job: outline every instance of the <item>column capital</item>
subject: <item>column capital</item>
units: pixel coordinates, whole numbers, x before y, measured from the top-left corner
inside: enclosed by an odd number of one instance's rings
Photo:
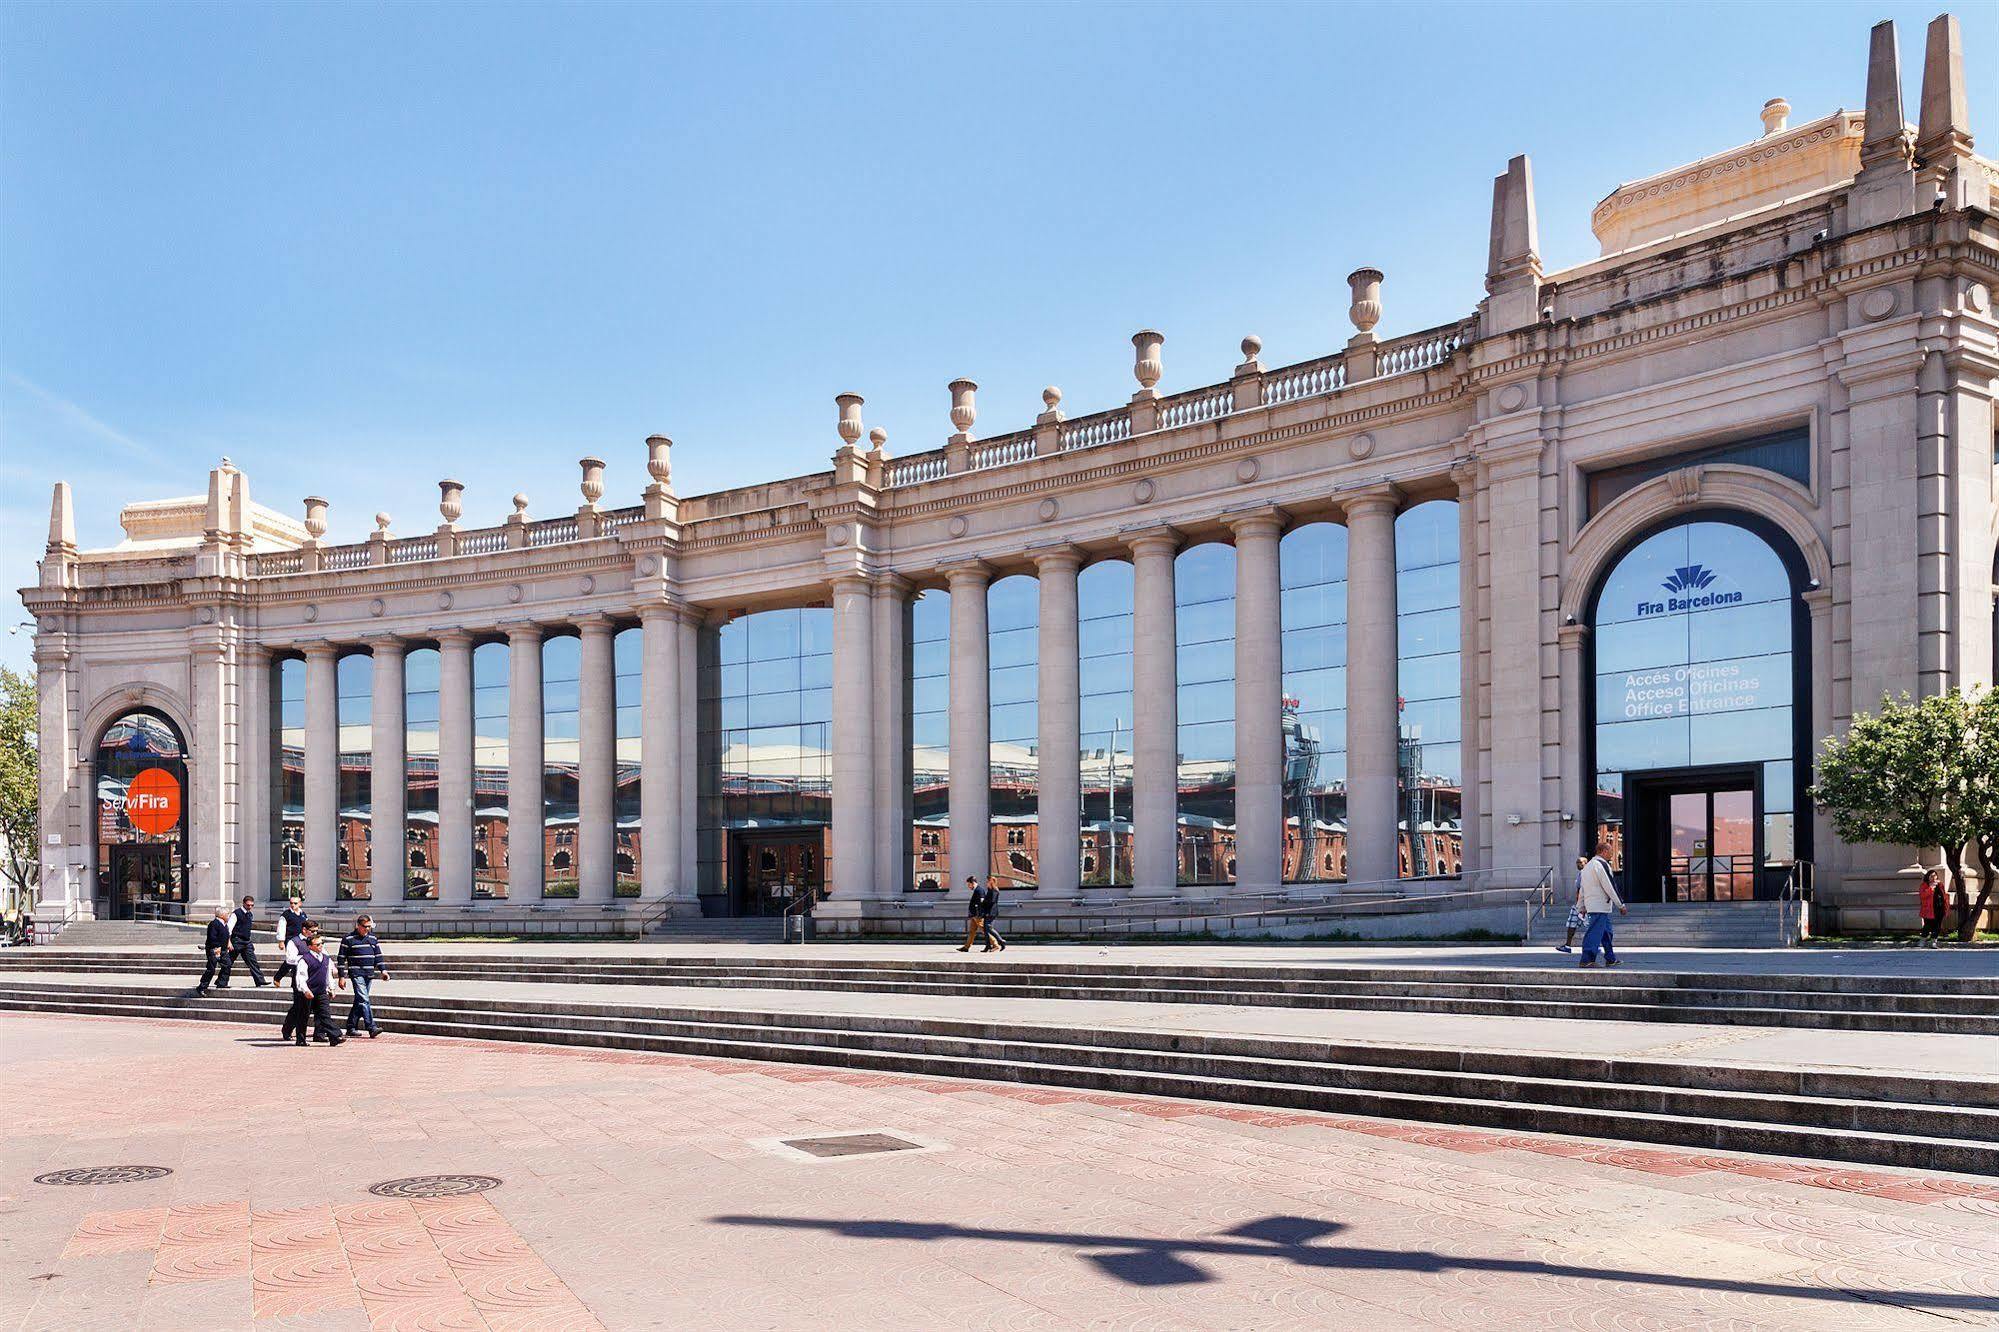
[[[546,635],[547,626],[536,620],[503,622],[500,627],[505,634],[510,645],[526,645],[540,642]]]
[[[1118,533],[1118,539],[1135,555],[1154,553],[1174,554],[1183,543],[1184,535],[1176,528],[1165,522],[1151,525],[1124,529]]]
[[[602,636],[609,637],[615,630],[615,622],[611,614],[598,612],[573,618],[573,622],[582,636],[587,637]]]
[[[644,604],[639,610],[641,624],[675,624],[699,620],[700,614],[697,610],[678,598],[671,598]]]
[[[401,653],[407,651],[407,641],[401,634],[383,633],[363,637],[360,641],[374,654],[389,652]]]
[[[914,588],[912,580],[898,573],[887,571],[879,571],[872,576],[877,596],[887,596],[905,600]]]
[[[294,646],[308,659],[337,657],[340,645],[324,638],[300,642]]]
[[[861,571],[849,571],[832,576],[829,586],[836,595],[842,592],[853,593],[864,593],[871,596],[874,589],[874,579],[872,575]]]
[[[1235,535],[1238,540],[1246,536],[1268,535],[1274,538],[1281,535],[1291,516],[1283,507],[1272,504],[1261,504],[1249,508],[1221,514],[1221,520]]]
[[[1579,649],[1587,640],[1590,630],[1589,625],[1579,621],[1564,624],[1557,631],[1559,645],[1564,650]]]
[[[440,649],[461,646],[470,647],[475,639],[475,634],[469,629],[453,627],[431,630],[430,635],[438,644]]]
[[[983,587],[990,583],[993,573],[992,567],[984,561],[973,559],[953,563],[942,567],[939,571],[946,577],[951,591],[955,592],[962,588]]]
[[[1027,552],[1038,573],[1051,572],[1072,572],[1080,569],[1087,555],[1082,549],[1070,543],[1063,542],[1032,547]]]
[[[245,641],[238,644],[239,658],[246,664],[267,664],[272,656],[272,650],[262,642]]]
[[[1388,481],[1339,496],[1345,515],[1350,519],[1355,516],[1371,516],[1385,513],[1392,518],[1400,508],[1405,495],[1401,488]]]

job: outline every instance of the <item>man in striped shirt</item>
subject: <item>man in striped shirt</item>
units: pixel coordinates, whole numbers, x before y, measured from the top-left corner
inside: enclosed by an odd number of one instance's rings
[[[341,940],[338,953],[338,975],[343,982],[352,980],[353,994],[345,1025],[346,1035],[353,1036],[364,1022],[371,1040],[379,1035],[371,1000],[371,990],[374,980],[387,978],[385,961],[379,941],[372,933],[372,916],[364,914],[357,918],[354,929]]]

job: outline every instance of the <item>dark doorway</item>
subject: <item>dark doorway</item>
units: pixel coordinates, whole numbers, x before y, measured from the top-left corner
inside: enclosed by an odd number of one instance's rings
[[[732,911],[736,915],[780,915],[805,892],[820,892],[824,886],[824,829],[815,827],[789,832],[742,832],[733,836],[736,857]]]
[[[175,846],[164,844],[141,844],[137,845],[114,845],[109,848],[109,916],[114,920],[178,918],[185,913],[185,900],[181,888]]]
[[[1753,900],[1759,896],[1762,816],[1759,771],[1754,766],[1698,769],[1632,775],[1627,779],[1626,807],[1631,813],[1628,847],[1627,897],[1637,902],[1708,902]]]

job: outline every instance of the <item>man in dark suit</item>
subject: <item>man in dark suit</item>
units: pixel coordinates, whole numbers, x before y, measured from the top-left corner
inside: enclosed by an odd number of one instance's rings
[[[982,931],[986,940],[985,952],[1003,951],[1007,945],[997,929],[997,920],[1000,913],[1000,897],[989,876],[983,884],[983,902],[981,908]]]
[[[236,960],[241,959],[248,967],[256,986],[261,987],[269,983],[261,969],[256,955],[253,936],[254,922],[254,897],[246,895],[230,920],[230,948],[223,962],[218,988],[228,988],[232,968]]]
[[[983,910],[985,899],[975,876],[967,875],[965,882],[968,893],[967,922],[967,931],[965,941],[956,951],[967,952],[983,927]]]
[[[230,922],[225,908],[218,906],[206,928],[204,947],[206,963],[203,975],[195,992],[199,996],[207,996],[211,984],[219,971],[226,976],[227,961],[230,945]]]

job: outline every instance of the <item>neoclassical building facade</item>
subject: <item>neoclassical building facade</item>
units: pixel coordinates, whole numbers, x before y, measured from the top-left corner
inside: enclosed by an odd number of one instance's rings
[[[854,394],[840,395],[831,469],[712,495],[678,496],[666,437],[650,437],[642,502],[606,505],[602,461],[585,458],[577,510],[467,526],[463,486],[443,481],[436,529],[329,545],[326,502],[308,498],[301,521],[251,502],[247,476],[225,459],[202,497],[127,505],[122,544],[79,551],[67,486],[57,486],[40,582],[23,593],[38,626],[44,912],[194,914],[235,895],[301,892],[315,909],[769,912],[823,889],[822,914],[889,922],[913,895],[954,892],[972,874],[1051,900],[1483,881],[1609,847],[1636,901],[1739,901],[1771,896],[1798,861],[1813,863],[1825,921],[1868,926],[1906,905],[1913,849],[1841,845],[1807,801],[1813,747],[1883,697],[1993,680],[1999,546],[1994,415],[1999,168],[1973,151],[1955,20],[1928,29],[1917,121],[1905,123],[1893,25],[1872,32],[1864,106],[1796,124],[1774,99],[1755,141],[1616,188],[1593,214],[1602,256],[1561,272],[1543,269],[1527,158],[1496,177],[1484,298],[1449,326],[1381,338],[1383,275],[1353,274],[1352,338],[1327,356],[1268,366],[1254,337],[1226,380],[1174,392],[1161,333],[1137,334],[1130,402],[1073,417],[1053,387],[1030,426],[982,436],[974,383],[953,382],[945,445],[895,457]]]

